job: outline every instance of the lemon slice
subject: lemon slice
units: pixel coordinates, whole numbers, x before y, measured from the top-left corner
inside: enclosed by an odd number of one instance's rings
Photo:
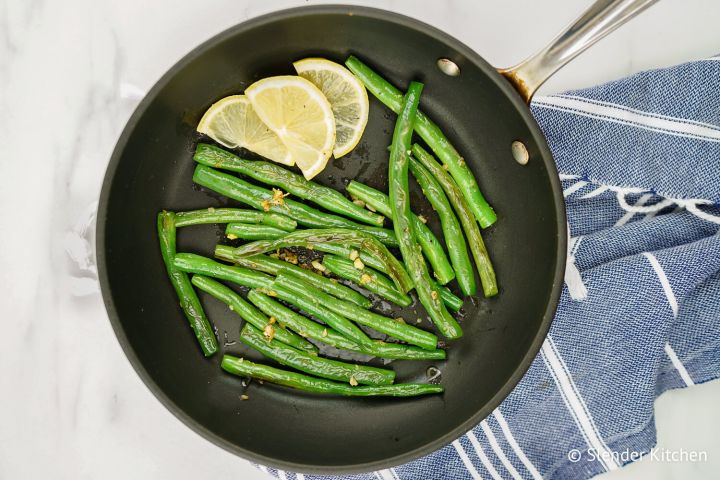
[[[330,103],[319,89],[309,81],[297,76],[276,76],[259,80],[246,89],[245,94],[250,101],[254,110],[265,125],[277,135],[287,148],[292,158],[307,179],[311,179],[325,168],[335,143],[335,121]]]
[[[247,97],[243,95],[233,95],[222,99],[211,106],[203,116],[197,128],[198,132],[208,135],[220,144],[230,148],[243,147],[273,161],[291,166],[293,165],[292,157],[287,147],[275,133],[266,126],[254,111]]]
[[[307,58],[293,63],[298,75],[309,80],[320,89],[331,104],[336,124],[336,139],[333,153],[334,157],[338,158],[348,153],[359,143],[368,120],[369,103],[365,87],[351,72],[341,65],[323,58]]]

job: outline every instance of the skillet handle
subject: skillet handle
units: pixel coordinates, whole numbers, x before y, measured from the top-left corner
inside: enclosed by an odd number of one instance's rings
[[[535,92],[550,76],[583,51],[656,2],[658,0],[597,0],[590,8],[561,33],[545,48],[514,67],[498,70],[506,79],[510,81],[526,102],[529,103]]]

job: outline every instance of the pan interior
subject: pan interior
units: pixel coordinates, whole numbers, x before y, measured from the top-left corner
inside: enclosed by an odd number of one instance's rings
[[[454,40],[405,18],[358,8],[325,7],[281,13],[233,28],[198,48],[171,70],[142,103],[118,143],[104,186],[99,223],[99,255],[104,295],[113,324],[126,352],[146,383],[167,407],[197,431],[229,450],[262,463],[305,471],[340,472],[367,470],[400,463],[444,445],[492,411],[518,380],[534,356],[555,308],[563,220],[559,216],[547,150],[534,124],[487,64]],[[240,205],[192,185],[192,152],[200,138],[194,129],[206,108],[221,97],[242,92],[254,80],[275,74],[293,74],[291,62],[309,56],[322,56],[341,62],[350,54],[357,55],[402,89],[413,78],[426,83],[420,106],[442,128],[476,174],[481,187],[498,212],[499,222],[483,234],[498,274],[502,292],[494,299],[467,299],[461,320],[466,337],[449,345],[447,362],[391,362],[401,382],[425,381],[429,365],[440,369],[446,394],[412,399],[363,399],[322,396],[254,382],[244,389],[240,379],[221,372],[218,364],[223,352],[260,359],[238,343],[240,319],[215,299],[200,295],[207,313],[218,329],[222,352],[204,360],[184,318],[163,267],[156,238],[155,217],[160,209],[180,210]],[[388,150],[396,116],[371,97],[370,118],[363,139],[351,154],[332,163],[316,180],[342,191],[350,178],[386,190]],[[212,256],[213,245],[224,240],[220,226],[194,226],[179,230],[178,249]],[[530,164],[522,166],[512,159],[511,142],[522,140],[530,153]],[[431,328],[418,303],[408,309],[391,313]],[[450,58],[460,66],[461,76],[447,77],[436,68],[438,58]],[[434,216],[413,181],[412,208],[434,220]],[[430,223],[440,239],[438,224]]]

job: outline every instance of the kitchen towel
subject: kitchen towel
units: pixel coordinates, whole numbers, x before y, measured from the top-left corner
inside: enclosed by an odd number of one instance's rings
[[[570,235],[566,281],[555,319],[540,352],[517,387],[489,417],[450,445],[415,461],[386,470],[334,478],[346,480],[583,479],[622,467],[655,446],[654,400],[665,391],[719,378],[720,366],[720,56],[669,68],[649,71],[591,88],[535,99],[531,107],[555,157],[563,185]],[[282,479],[312,480],[326,477],[261,468]]]

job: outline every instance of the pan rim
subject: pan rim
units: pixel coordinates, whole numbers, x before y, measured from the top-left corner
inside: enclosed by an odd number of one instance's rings
[[[102,183],[96,220],[96,258],[102,297],[112,328],[126,357],[144,384],[166,409],[198,435],[224,449],[249,461],[290,471],[328,475],[333,474],[354,474],[389,468],[409,462],[433,452],[459,438],[489,415],[512,391],[527,371],[538,353],[548,333],[558,305],[562,289],[567,251],[567,230],[564,199],[557,169],[544,136],[526,104],[515,90],[491,65],[472,49],[454,37],[413,17],[377,8],[351,5],[334,4],[297,7],[270,12],[242,22],[224,30],[198,45],[180,59],[161,76],[136,107],[119,136],[112,153]],[[185,413],[155,382],[140,360],[126,335],[112,296],[107,268],[105,227],[111,187],[128,141],[148,107],[179,71],[209,49],[233,36],[266,24],[309,14],[355,14],[391,22],[417,30],[450,46],[482,70],[507,96],[525,121],[538,148],[546,169],[554,199],[555,213],[557,220],[557,258],[549,300],[539,328],[526,353],[511,376],[485,406],[452,430],[419,447],[399,455],[371,462],[329,466],[291,462],[265,456],[246,449],[221,437]]]

